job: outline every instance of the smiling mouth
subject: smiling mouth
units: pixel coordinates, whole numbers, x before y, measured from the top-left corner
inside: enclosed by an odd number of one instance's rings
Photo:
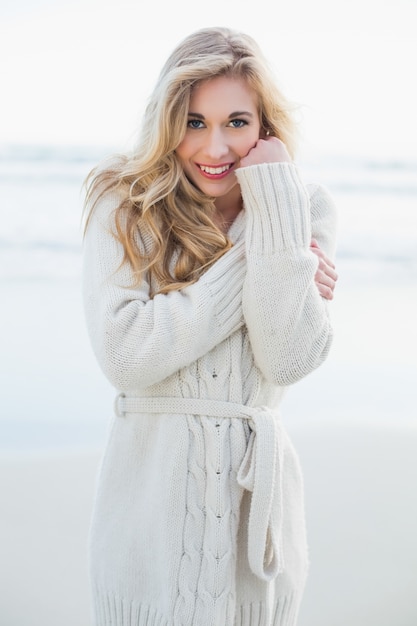
[[[229,164],[225,165],[217,166],[216,167],[212,166],[198,164],[199,169],[206,174],[213,175],[219,175],[224,174],[230,170],[233,164]]]

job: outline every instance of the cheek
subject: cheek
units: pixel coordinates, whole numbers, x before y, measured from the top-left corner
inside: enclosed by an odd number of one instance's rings
[[[179,162],[182,164],[183,164],[184,160],[184,152],[182,148],[182,144],[180,144],[175,151],[175,153]]]
[[[255,130],[242,138],[236,146],[236,151],[241,157],[246,156],[249,151],[255,146],[259,138],[259,130]]]
[[[189,145],[189,141],[188,143],[185,139],[177,148],[175,151],[177,159],[183,170],[188,177],[192,177],[194,172],[193,173],[193,168],[190,161],[193,153],[192,149]]]
[[[175,151],[180,161],[185,161],[190,156],[191,152],[191,148],[189,138],[185,137],[176,149]]]

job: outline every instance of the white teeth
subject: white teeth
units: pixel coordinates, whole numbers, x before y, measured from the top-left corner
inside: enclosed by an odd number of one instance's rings
[[[221,167],[212,167],[201,165],[200,164],[200,169],[205,172],[213,175],[216,174],[220,174],[230,169],[230,165],[226,165]]]

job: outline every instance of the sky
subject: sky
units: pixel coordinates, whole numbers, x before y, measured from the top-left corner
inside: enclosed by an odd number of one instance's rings
[[[289,0],[283,1],[212,0],[204,3],[187,0],[22,0],[2,0],[0,11],[0,73],[1,79],[0,144],[109,145],[122,149],[132,143],[145,105],[163,62],[178,42],[189,33],[204,26],[222,25],[245,31],[256,39],[274,68],[278,81],[286,95],[299,106],[299,120],[302,133],[302,149],[307,153],[362,154],[384,158],[417,157],[417,91],[415,84],[417,0]]]

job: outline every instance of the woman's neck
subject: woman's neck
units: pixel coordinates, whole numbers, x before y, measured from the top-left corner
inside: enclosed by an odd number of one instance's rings
[[[225,233],[227,232],[241,210],[242,208],[242,199],[240,191],[240,188],[237,184],[231,191],[230,193],[215,200],[216,214],[215,212],[214,220],[219,228]]]

